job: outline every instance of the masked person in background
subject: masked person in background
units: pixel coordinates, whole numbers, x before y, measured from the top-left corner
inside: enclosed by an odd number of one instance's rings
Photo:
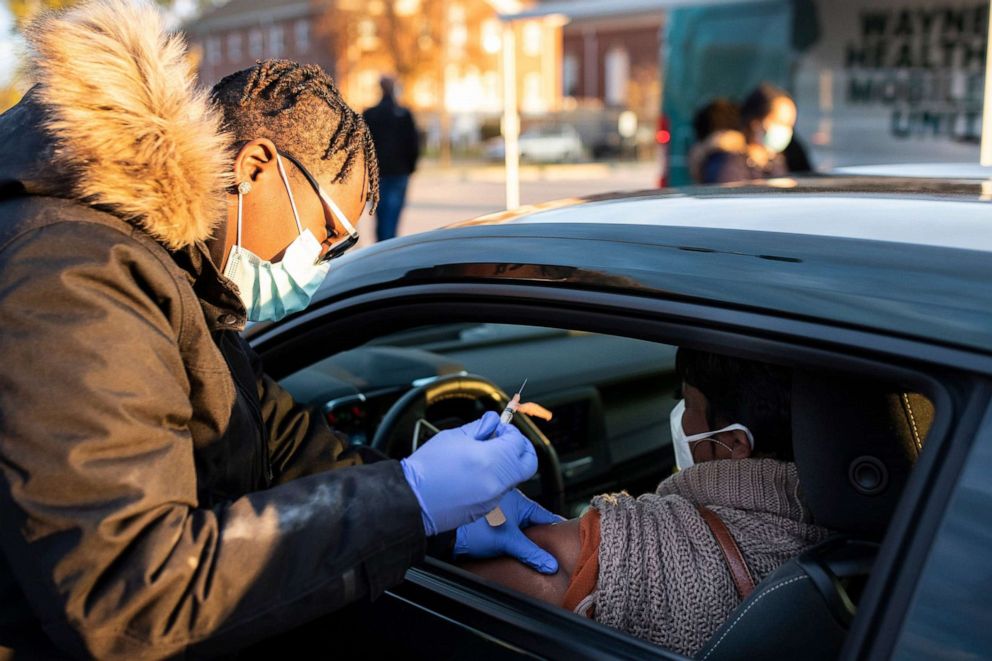
[[[789,172],[786,159],[783,153],[793,140],[793,132],[797,115],[796,105],[786,92],[768,83],[764,83],[748,95],[740,107],[740,131],[723,131],[703,159],[699,170],[702,183],[724,183],[787,176]]]
[[[0,116],[0,550],[0,658],[141,658],[228,653],[397,584],[433,536],[469,555],[512,554],[542,571],[556,571],[555,560],[521,537],[518,525],[557,520],[511,489],[536,471],[537,459],[529,442],[495,415],[441,433],[401,463],[353,449],[326,425],[320,412],[298,404],[262,371],[258,358],[239,334],[247,320],[274,320],[305,308],[337,256],[356,242],[355,220],[378,195],[378,172],[369,132],[321,69],[285,61],[266,61],[222,79],[209,99],[195,89],[184,43],[166,32],[158,11],[148,4],[101,0],[43,19],[28,33],[37,83],[21,102]],[[497,503],[511,514],[509,524],[480,541],[470,532]]]
[[[679,472],[662,482],[654,492],[634,498],[625,493],[597,495],[584,517],[565,522],[529,528],[524,534],[557,556],[561,569],[555,576],[542,576],[509,559],[469,563],[469,570],[685,655],[696,654],[745,597],[715,532],[722,525],[740,552],[754,585],[787,561],[827,537],[828,530],[813,524],[801,497],[796,466],[792,461],[789,371],[781,367],[682,348],[677,354],[676,369],[682,380],[682,399],[671,412],[672,440]]]

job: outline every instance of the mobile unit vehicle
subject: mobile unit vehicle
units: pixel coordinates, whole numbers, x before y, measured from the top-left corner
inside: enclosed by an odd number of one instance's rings
[[[695,138],[692,127],[693,113],[718,96],[738,101],[764,80],[788,90],[798,106],[796,133],[819,171],[852,165],[913,162],[978,162],[981,137],[989,3],[972,0],[750,0],[717,1],[703,0],[678,6],[668,11],[661,55],[663,92],[659,133],[662,185],[678,186],[690,183],[686,155]]]
[[[554,425],[521,427],[539,449],[540,475],[524,488],[549,506],[571,516],[596,492],[650,489],[672,469],[667,413],[674,403],[673,346],[685,345],[793,366],[813,388],[833,385],[792,408],[798,467],[814,516],[831,518],[842,534],[841,563],[832,548],[789,567],[808,594],[762,588],[709,645],[707,658],[925,658],[987,655],[992,646],[986,585],[992,581],[987,542],[992,534],[992,348],[992,234],[980,185],[973,182],[824,177],[777,187],[701,188],[552,203],[383,243],[339,261],[310,309],[274,325],[253,327],[250,338],[273,374],[298,398],[324,407],[330,421],[358,443],[370,443],[400,457],[424,421],[441,428],[501,407],[508,392],[528,376],[528,396],[556,412]],[[315,624],[311,632],[348,658],[528,657],[569,658],[682,658],[675,654],[478,579],[447,563],[429,558],[374,603],[351,607]],[[889,385],[895,408],[858,394],[866,381]],[[934,412],[929,422],[913,418],[908,397],[925,398]],[[906,411],[898,432],[880,416]],[[812,455],[801,453],[798,439],[817,436]],[[272,649],[287,652],[285,637]]]

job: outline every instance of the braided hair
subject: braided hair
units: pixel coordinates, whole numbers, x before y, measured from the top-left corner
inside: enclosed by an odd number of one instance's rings
[[[359,151],[363,157],[369,188],[368,198],[374,210],[379,198],[379,170],[371,135],[362,117],[345,103],[330,76],[317,65],[303,65],[289,60],[273,59],[257,62],[252,66],[224,77],[212,88],[211,97],[223,113],[225,130],[234,135],[236,147],[256,138],[268,138],[280,149],[288,152],[297,158],[317,177],[329,176],[332,183],[344,182],[352,175]]]

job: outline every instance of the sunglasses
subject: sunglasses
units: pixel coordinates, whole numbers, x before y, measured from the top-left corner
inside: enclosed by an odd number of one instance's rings
[[[328,237],[320,243],[330,247],[314,262],[320,264],[325,263],[342,255],[359,241],[358,231],[336,204],[322,189],[317,181],[298,159],[285,151],[280,151],[281,156],[288,160],[302,173],[323,203],[331,212],[347,233],[346,237],[330,246],[329,241],[340,237],[340,232],[334,227],[328,228]]]

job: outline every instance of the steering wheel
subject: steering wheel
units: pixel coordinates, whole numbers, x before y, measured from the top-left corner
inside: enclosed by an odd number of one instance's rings
[[[414,436],[425,426],[431,426],[426,417],[429,410],[443,402],[457,404],[458,400],[473,407],[473,413],[481,414],[487,410],[501,412],[510,399],[499,387],[483,377],[463,374],[443,376],[409,390],[386,412],[371,442],[371,447],[393,458],[407,457],[413,450]],[[542,494],[536,499],[549,510],[560,513],[564,508],[564,486],[557,453],[549,440],[525,414],[517,414],[512,422],[533,445],[538,458],[538,471]]]

